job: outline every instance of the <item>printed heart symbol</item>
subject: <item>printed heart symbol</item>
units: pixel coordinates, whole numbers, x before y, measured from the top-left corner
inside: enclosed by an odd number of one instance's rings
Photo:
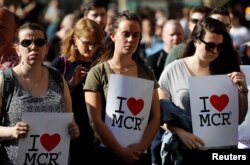
[[[59,143],[61,139],[60,135],[58,134],[56,134],[50,135],[46,133],[42,135],[40,139],[40,141],[43,147],[49,152],[56,147]]]
[[[210,98],[210,102],[215,109],[220,112],[224,110],[224,109],[227,105],[229,101],[229,97],[226,95],[224,94],[220,96],[214,95],[213,94]]]
[[[128,99],[127,104],[129,109],[134,116],[135,116],[142,111],[142,110],[144,106],[144,101],[141,99],[136,100],[136,99],[132,97]]]

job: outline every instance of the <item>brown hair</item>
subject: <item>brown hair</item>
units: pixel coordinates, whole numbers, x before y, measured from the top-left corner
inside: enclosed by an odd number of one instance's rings
[[[107,4],[108,3],[102,0],[93,0],[85,4],[84,5],[83,14],[85,18],[88,14],[90,12],[88,11],[94,10],[96,8],[103,8],[101,7],[105,8],[106,12],[108,8]]]
[[[219,54],[219,55],[215,60],[210,63],[210,70],[212,74],[226,74],[235,71],[240,71],[239,67],[240,63],[239,55],[236,51],[233,46],[232,40],[226,28],[222,22],[218,20],[209,17],[205,17],[199,21],[195,26],[193,31],[192,32],[190,40],[187,43],[187,45],[183,55],[183,57],[187,57],[191,56],[195,53],[196,49],[194,42],[196,40],[203,39],[207,31],[214,33],[219,34],[223,36],[223,45],[222,49]]]
[[[76,61],[76,56],[79,52],[79,51],[75,49],[75,46],[73,38],[74,35],[79,36],[81,36],[85,34],[86,33],[91,33],[94,35],[95,41],[97,44],[94,50],[96,50],[92,53],[98,54],[97,52],[99,49],[103,44],[104,36],[104,32],[96,22],[86,18],[81,18],[81,19],[77,21],[75,25],[66,35],[62,43],[61,48],[61,53],[63,56],[67,56],[69,61],[73,62]]]
[[[18,43],[19,41],[19,36],[18,36],[20,31],[24,29],[30,29],[34,31],[37,30],[42,31],[42,32],[44,36],[44,38],[47,42],[47,35],[45,30],[44,27],[36,23],[26,23],[24,24],[18,28],[18,29],[15,36],[15,43]]]
[[[118,12],[114,19],[110,32],[112,34],[116,33],[117,30],[121,21],[125,20],[134,21],[138,22],[141,28],[141,21],[140,17],[136,14],[128,11]],[[100,63],[109,59],[112,58],[112,57],[114,53],[114,42],[110,39],[112,38],[108,37],[105,44],[105,49],[103,50],[103,54],[98,60],[99,64]],[[139,41],[136,52],[132,55],[132,57],[135,61],[136,60],[138,52],[139,52],[140,44],[140,42]],[[140,33],[140,37],[141,39],[141,35]]]

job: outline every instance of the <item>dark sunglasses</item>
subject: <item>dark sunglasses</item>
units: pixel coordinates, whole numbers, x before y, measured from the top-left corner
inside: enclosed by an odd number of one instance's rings
[[[220,52],[223,47],[223,43],[219,44],[216,44],[212,42],[207,42],[203,40],[200,38],[199,39],[200,41],[205,44],[205,48],[207,51],[211,51],[215,49],[216,47],[217,49],[217,51]]]
[[[191,18],[190,21],[195,24],[197,24],[199,20],[200,19],[195,19]]]
[[[40,47],[44,46],[46,44],[46,40],[44,39],[40,39],[42,38],[38,39],[32,40],[25,39],[20,42],[20,46],[21,45],[24,47],[29,47],[33,42],[36,46]]]

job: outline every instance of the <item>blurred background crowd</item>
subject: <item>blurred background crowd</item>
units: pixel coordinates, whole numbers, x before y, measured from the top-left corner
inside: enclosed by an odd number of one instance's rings
[[[187,14],[190,8],[199,6],[204,5],[213,8],[219,6],[225,6],[237,12],[242,25],[249,27],[250,23],[250,1],[234,0],[219,0],[221,1],[213,0],[154,0],[154,3],[150,0],[136,0],[138,1],[130,0],[102,0],[107,2],[109,8],[108,12],[108,16],[112,17],[114,12],[125,10],[129,10],[144,15],[142,16],[152,17],[153,23],[157,24],[158,23],[163,22],[162,19],[170,19],[172,18],[180,20],[183,24],[188,17]],[[0,0],[0,6],[6,6],[20,19],[20,23],[27,21],[36,22],[45,26],[48,30],[49,36],[53,34],[54,31],[59,28],[60,23],[67,14],[72,13],[76,14],[81,17],[83,6],[88,0],[25,0]]]
[[[235,46],[239,51],[243,52],[247,51],[247,44],[250,39],[250,35],[249,31],[250,27],[250,1],[234,0],[219,0],[221,1],[213,0],[154,0],[154,3],[150,0],[103,0],[108,5],[107,17],[108,15],[105,31],[109,33],[109,28],[112,22],[112,19],[116,12],[125,10],[129,10],[137,13],[142,17],[143,31],[142,47],[144,50],[141,56],[142,60],[148,56],[153,54],[162,48],[161,35],[163,26],[166,20],[173,19],[179,20],[184,30],[186,39],[191,34],[187,24],[190,16],[189,12],[191,8],[202,6],[206,6],[212,9],[219,6],[225,6],[230,12],[232,29],[229,31],[234,41]],[[18,25],[21,25],[25,22],[35,22],[45,26],[48,37],[48,41],[50,42],[59,30],[72,27],[73,20],[83,17],[84,4],[86,4],[89,0],[11,0],[0,0],[0,6],[5,6],[16,15],[18,21]],[[243,27],[244,28],[244,32],[241,36],[238,30]],[[48,56],[48,60],[52,61],[54,57]],[[243,48],[239,47],[244,44]]]
[[[15,51],[12,46],[15,29],[27,22],[37,23],[45,28],[49,47],[48,53],[46,57],[46,63],[55,66],[60,59],[56,61],[56,57],[67,55],[70,59],[62,58],[64,66],[59,63],[57,68],[62,71],[69,85],[73,102],[73,110],[77,123],[80,127],[80,131],[86,125],[91,133],[87,114],[85,114],[85,119],[80,118],[84,115],[75,112],[86,112],[85,102],[82,102],[83,95],[83,83],[79,83],[85,80],[84,76],[76,84],[73,80],[75,69],[79,71],[79,64],[87,70],[94,66],[90,63],[95,61],[95,51],[91,52],[95,46],[101,45],[102,39],[109,36],[112,23],[116,24],[114,16],[119,12],[126,10],[134,12],[140,16],[142,37],[140,43],[139,60],[151,68],[158,80],[164,68],[171,62],[177,59],[181,58],[186,47],[192,31],[195,26],[203,17],[208,16],[219,20],[224,24],[232,39],[234,48],[239,52],[241,59],[241,64],[250,65],[250,0],[99,0],[106,5],[102,6],[88,7],[89,0],[0,0],[0,69],[5,69],[12,66],[15,66],[18,61]],[[159,157],[159,144],[162,134],[158,134],[152,144],[152,148],[158,150],[154,153]],[[81,154],[75,149],[76,153],[71,152],[71,155],[78,157],[73,161],[81,158]],[[220,48],[212,43],[205,43],[206,45],[211,44],[209,49]],[[83,57],[85,52],[88,56],[86,58],[71,59],[76,56]],[[15,15],[15,21],[11,20],[10,12]],[[87,18],[96,22],[86,22],[82,18]],[[8,8],[9,12],[7,15],[3,8]],[[75,148],[78,148],[80,143],[75,143]],[[157,159],[154,154],[151,160]],[[100,26],[95,30],[96,24]],[[102,31],[105,30],[105,37]],[[24,47],[29,47],[31,43]],[[79,140],[81,143],[85,140]],[[79,105],[80,101],[83,105]],[[89,36],[84,34],[91,34]]]

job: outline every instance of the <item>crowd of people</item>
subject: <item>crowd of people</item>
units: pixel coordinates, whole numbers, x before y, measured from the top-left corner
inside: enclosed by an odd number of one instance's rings
[[[50,12],[57,12],[58,18],[46,18],[51,21],[46,28],[39,22],[42,18],[30,19],[25,17],[25,10],[14,13],[6,7],[0,7],[0,67],[1,71],[0,78],[1,97],[0,102],[0,120],[0,164],[7,165],[14,165],[17,158],[19,139],[28,137],[30,126],[20,118],[23,112],[73,112],[74,119],[70,125],[68,132],[71,138],[69,152],[69,165],[79,165],[85,162],[95,165],[103,164],[120,165],[155,165],[178,164],[179,158],[162,160],[162,140],[164,133],[169,132],[174,133],[181,143],[179,149],[183,163],[187,160],[187,153],[206,145],[202,139],[186,129],[167,121],[163,121],[164,111],[172,111],[172,106],[162,106],[169,102],[190,117],[191,113],[189,90],[189,78],[216,75],[227,75],[238,90],[239,106],[238,110],[239,118],[237,124],[241,124],[245,119],[248,109],[248,90],[246,77],[240,69],[240,65],[250,63],[249,43],[250,39],[249,29],[241,24],[238,13],[223,6],[216,7],[213,10],[205,6],[194,7],[189,10],[186,25],[177,18],[169,18],[163,14],[157,17],[148,9],[140,13],[125,11],[118,12],[114,9],[110,9],[105,2],[96,0],[90,1],[82,6],[81,10],[63,15],[56,0],[51,0],[52,5]],[[119,142],[106,124],[105,119],[107,100],[111,74],[153,81],[153,93],[147,97],[152,101],[149,109],[149,117],[141,138],[138,142],[124,147]],[[5,110],[6,102],[3,94],[4,84],[3,72],[9,70],[13,76],[14,88],[12,92],[12,99],[7,111]],[[59,84],[54,74],[58,74],[63,84]],[[30,8],[35,4],[31,1],[24,8]],[[235,149],[238,146],[224,146],[224,148]],[[108,15],[108,11],[113,13]],[[123,88],[122,84],[118,87]]]

